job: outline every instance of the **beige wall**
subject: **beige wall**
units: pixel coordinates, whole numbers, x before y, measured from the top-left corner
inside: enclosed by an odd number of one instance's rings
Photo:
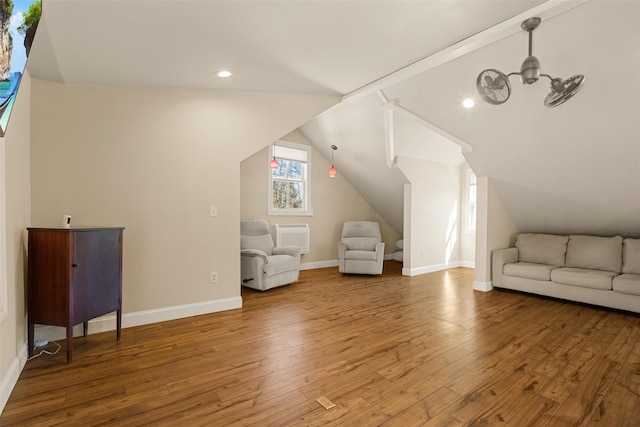
[[[398,167],[410,182],[405,188],[405,207],[404,224],[405,248],[403,273],[409,275],[421,274],[460,265],[460,208],[461,198],[460,167],[446,165],[434,162],[401,156],[398,160]]]
[[[166,308],[186,305],[193,307],[215,301],[237,301],[240,297],[239,223],[240,215],[240,161],[338,101],[338,97],[268,93],[221,92],[139,88],[71,86],[34,79],[32,102],[32,206],[33,224],[37,226],[58,225],[63,214],[71,215],[73,225],[124,226],[123,309],[125,327],[133,318],[131,313],[149,316]],[[209,217],[209,205],[218,206],[218,217]],[[218,272],[218,284],[210,284],[209,279],[212,271]]]
[[[397,250],[394,242],[400,238],[342,176],[339,169],[336,178],[329,178],[328,173],[331,164],[312,145],[311,183],[311,202],[314,212],[314,216],[268,216],[268,177],[269,147],[267,146],[241,162],[241,217],[245,219],[263,218],[269,222],[274,240],[276,236],[272,225],[286,223],[291,224],[307,222],[310,226],[310,252],[302,256],[302,263],[313,263],[337,260],[337,243],[340,238],[343,222],[349,220],[367,220],[376,221],[380,223],[386,254]],[[308,145],[312,144],[297,130],[277,139]]]
[[[492,250],[513,246],[518,230],[513,221],[493,187],[491,181],[488,177],[478,177],[478,196],[477,219],[476,250],[476,257],[474,289],[485,291],[491,290],[491,254]]]
[[[0,213],[6,222],[6,254],[3,268],[0,274],[6,275],[8,314],[0,323],[0,411],[4,406],[13,386],[26,360],[26,301],[25,297],[26,239],[26,228],[30,223],[30,101],[31,81],[29,74],[25,71],[19,89],[19,93],[12,112],[4,140],[0,140],[5,155],[4,164],[0,164],[0,173],[4,174],[5,188],[5,210]]]

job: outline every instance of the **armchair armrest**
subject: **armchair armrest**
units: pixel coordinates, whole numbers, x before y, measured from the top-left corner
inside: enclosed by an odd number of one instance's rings
[[[273,255],[288,255],[296,257],[299,262],[300,258],[300,247],[296,246],[283,246],[279,247],[274,247],[272,251]]]
[[[492,283],[494,286],[501,287],[503,284],[503,268],[505,264],[518,262],[519,256],[519,251],[515,246],[510,248],[493,250],[492,255]]]
[[[257,257],[262,258],[265,263],[267,262],[267,255],[265,252],[255,249],[242,249],[241,252],[241,256],[252,257]]]

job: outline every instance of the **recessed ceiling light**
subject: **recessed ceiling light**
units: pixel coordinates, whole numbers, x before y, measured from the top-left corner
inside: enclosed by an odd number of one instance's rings
[[[463,101],[463,106],[468,109],[472,108],[473,107],[475,103],[473,99],[469,98],[468,98]]]
[[[231,76],[232,74],[230,71],[226,70],[222,70],[217,73],[217,76],[221,78],[226,78]]]

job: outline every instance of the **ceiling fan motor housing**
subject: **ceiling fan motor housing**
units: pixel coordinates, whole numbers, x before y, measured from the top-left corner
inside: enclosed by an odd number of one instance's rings
[[[560,78],[553,78],[551,81],[551,88],[555,93],[559,93],[563,92],[566,88],[565,82]]]
[[[540,75],[540,63],[538,59],[534,56],[528,56],[523,62],[521,68],[521,82],[524,84],[533,84],[539,79]]]

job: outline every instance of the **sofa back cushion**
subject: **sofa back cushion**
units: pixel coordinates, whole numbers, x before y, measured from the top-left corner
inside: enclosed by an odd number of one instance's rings
[[[640,239],[625,238],[623,242],[623,256],[622,273],[629,274],[636,274],[640,275]]]
[[[571,235],[567,247],[566,261],[565,267],[607,271],[620,273],[622,269],[622,243],[623,239],[621,236],[609,237],[602,237],[578,235]]]
[[[567,249],[568,236],[544,234],[536,234],[524,233],[518,235],[515,246],[519,249],[519,261],[524,262],[557,266],[564,266],[565,262],[565,256]]]

